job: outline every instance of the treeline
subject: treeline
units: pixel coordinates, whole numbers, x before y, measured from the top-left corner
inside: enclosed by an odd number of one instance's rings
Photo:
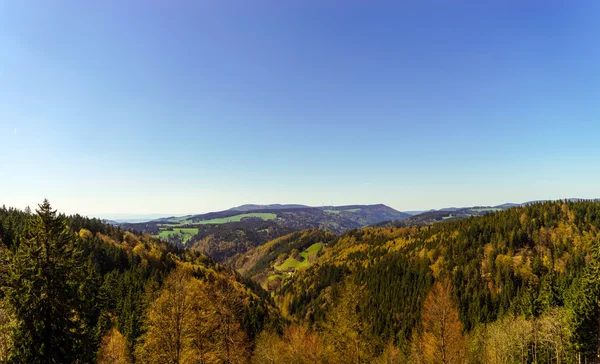
[[[278,332],[281,321],[267,294],[259,287],[230,269],[215,263],[205,255],[166,244],[148,235],[140,236],[86,217],[59,215],[45,200],[36,212],[1,208],[0,217],[0,362],[17,363],[81,363],[186,362],[181,358],[190,358],[191,348],[184,345],[191,335],[195,335],[194,347],[201,347],[199,357],[206,362],[235,362],[242,356],[247,357],[254,346],[255,337],[267,326]],[[197,314],[193,325],[182,321],[179,313],[193,309]],[[169,342],[162,340],[174,329],[178,330],[187,327]],[[180,359],[173,361],[172,349]],[[181,306],[176,306],[183,299]]]

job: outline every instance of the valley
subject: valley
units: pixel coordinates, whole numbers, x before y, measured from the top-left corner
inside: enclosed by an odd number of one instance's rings
[[[198,333],[210,331],[215,334],[180,341],[193,356],[236,362],[288,362],[295,356],[302,362],[337,362],[358,357],[365,362],[388,360],[400,363],[429,363],[436,357],[424,350],[431,343],[447,342],[459,362],[478,363],[503,363],[544,361],[577,362],[580,358],[593,364],[597,351],[600,286],[600,202],[595,200],[561,200],[522,204],[518,206],[455,208],[425,212],[407,219],[384,222],[339,233],[326,230],[327,223],[296,230],[295,225],[278,221],[293,216],[335,216],[358,213],[367,207],[301,208],[261,211],[234,211],[160,219],[140,226],[159,229],[158,237],[76,215],[57,215],[45,201],[35,213],[0,208],[0,277],[3,282],[0,299],[0,326],[12,328],[0,334],[0,361],[15,350],[32,351],[22,339],[34,333],[13,326],[15,320],[33,321],[38,298],[14,283],[34,281],[38,275],[61,277],[60,292],[81,292],[75,300],[45,302],[56,316],[65,304],[80,314],[72,319],[79,323],[79,334],[94,345],[73,347],[79,357],[102,358],[118,355],[126,361],[149,361],[164,350],[160,343],[177,333],[170,324],[173,304],[187,307],[181,317]],[[42,260],[31,259],[36,254],[48,254],[67,270],[46,270]],[[45,251],[36,248],[41,240],[27,236],[46,236],[53,242]],[[441,320],[452,330],[446,335],[435,331],[435,324]],[[301,348],[308,343],[303,356],[287,352],[285,348]],[[120,353],[114,354],[108,342],[120,343]],[[171,244],[173,234],[180,236],[181,243]],[[206,349],[199,352],[198,342]],[[227,341],[230,350],[222,350]]]

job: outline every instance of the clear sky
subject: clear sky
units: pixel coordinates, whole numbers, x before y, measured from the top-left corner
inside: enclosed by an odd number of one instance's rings
[[[247,0],[41,1],[0,0],[0,204],[19,207],[34,206],[46,197],[61,211],[98,215],[113,213],[152,213],[179,214],[219,210],[246,203],[360,204],[385,203],[401,211],[569,197],[600,198],[600,1],[545,1],[417,0],[412,1],[304,0]]]

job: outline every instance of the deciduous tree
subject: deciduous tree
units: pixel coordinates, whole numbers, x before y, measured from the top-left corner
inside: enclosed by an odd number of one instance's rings
[[[422,316],[424,358],[427,363],[456,364],[465,362],[466,356],[466,342],[462,332],[463,326],[458,316],[458,312],[455,304],[452,299],[451,288],[448,282],[440,283],[436,281],[425,300]]]
[[[235,288],[231,283],[224,280],[219,280],[211,287],[208,298],[209,304],[205,310],[204,313],[206,319],[204,324],[208,326],[212,332],[213,340],[210,349],[220,362],[227,363],[239,363],[247,361],[249,352],[247,336],[241,328],[240,321],[243,310],[243,303],[238,293]]]
[[[181,268],[172,272],[165,282],[161,294],[151,306],[148,315],[148,328],[143,349],[141,354],[142,360],[151,363],[195,363],[198,353],[194,343],[197,329],[198,299],[200,295],[199,284],[186,269]]]
[[[98,354],[98,364],[126,364],[130,362],[128,350],[129,346],[125,337],[119,332],[113,328],[106,333],[102,339]]]
[[[348,280],[339,295],[340,298],[337,304],[332,308],[327,317],[325,328],[324,338],[329,348],[335,357],[339,358],[340,362],[353,363],[366,363],[372,358],[373,350],[373,346],[369,334],[369,326],[365,320],[359,309],[359,302],[363,294],[360,286]]]

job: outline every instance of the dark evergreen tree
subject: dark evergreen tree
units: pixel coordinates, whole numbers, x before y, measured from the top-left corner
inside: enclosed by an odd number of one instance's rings
[[[600,317],[600,242],[592,246],[591,261],[587,266],[582,278],[573,286],[573,295],[571,305],[574,312],[574,318],[575,348],[584,356],[584,361],[598,358],[599,343],[600,335],[599,329]]]
[[[76,248],[73,234],[68,230],[64,219],[51,209],[50,203],[46,199],[39,207],[37,214],[31,221],[25,239],[21,242],[11,263],[8,281],[7,298],[16,315],[17,323],[13,333],[14,344],[9,357],[9,362],[22,363],[72,363],[78,358],[79,343],[84,341],[84,329],[79,307],[78,290],[81,279],[81,270],[80,251]]]

